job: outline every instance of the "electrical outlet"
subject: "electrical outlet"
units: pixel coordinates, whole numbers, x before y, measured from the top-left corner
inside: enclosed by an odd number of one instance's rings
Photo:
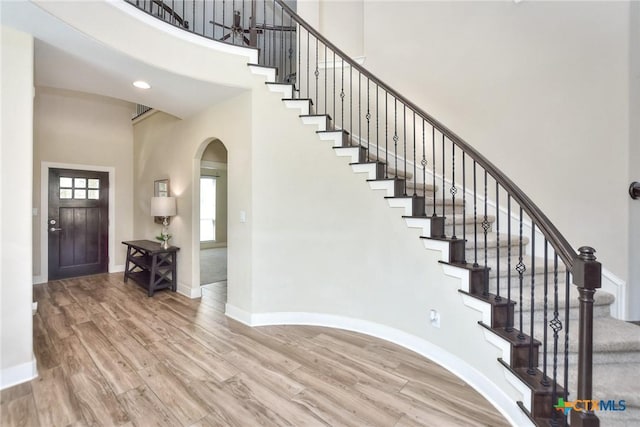
[[[430,321],[432,326],[436,328],[440,328],[440,315],[438,311],[434,309],[430,309]]]

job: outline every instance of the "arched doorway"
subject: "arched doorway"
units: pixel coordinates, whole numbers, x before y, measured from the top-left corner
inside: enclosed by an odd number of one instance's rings
[[[227,190],[228,186],[227,155],[227,149],[220,140],[214,139],[205,147],[200,160],[200,174],[199,191],[200,195],[199,212],[199,235],[200,249],[199,253],[200,265],[200,283],[203,297],[206,293],[214,294],[221,303],[226,302],[227,269]]]

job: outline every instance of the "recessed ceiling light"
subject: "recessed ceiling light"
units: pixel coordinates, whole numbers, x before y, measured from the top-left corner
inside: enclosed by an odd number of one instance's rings
[[[150,89],[151,87],[152,86],[148,83],[144,81],[140,80],[133,82],[133,86],[134,86],[141,89]]]

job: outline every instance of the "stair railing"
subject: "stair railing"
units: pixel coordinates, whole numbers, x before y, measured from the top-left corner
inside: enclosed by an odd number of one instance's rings
[[[313,102],[313,114],[331,116],[332,131],[342,132],[345,146],[361,146],[361,162],[376,163],[377,179],[393,180],[397,197],[411,199],[414,217],[431,219],[431,238],[448,241],[451,249],[448,263],[471,270],[472,283],[468,293],[492,304],[495,324],[485,325],[523,350],[508,367],[543,398],[531,403],[531,417],[536,420],[547,419],[555,426],[568,423],[561,408],[553,408],[559,397],[568,402],[570,385],[577,390],[575,400],[592,400],[593,311],[595,290],[601,286],[601,267],[592,248],[584,246],[576,251],[548,218],[517,185],[473,147],[433,117],[371,73],[324,37],[300,17],[282,0],[193,1],[153,0],[191,19],[191,25],[179,25],[199,35],[224,42],[259,49],[259,64],[277,68],[277,82],[294,85],[296,97]],[[598,419],[592,410],[571,412],[571,426],[598,426]],[[575,365],[569,342],[569,330],[578,327],[577,378],[569,373]],[[577,321],[571,317],[572,301],[579,304]],[[147,11],[140,0],[126,0]],[[577,297],[571,288],[572,280],[577,290]]]

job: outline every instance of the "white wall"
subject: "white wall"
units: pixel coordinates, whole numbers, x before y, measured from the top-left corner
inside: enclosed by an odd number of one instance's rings
[[[1,39],[1,110],[0,187],[1,202],[0,211],[0,281],[0,389],[29,380],[37,374],[32,349],[32,289],[31,266],[32,262],[31,233],[31,198],[30,191],[32,180],[33,114],[33,37],[2,26]]]
[[[47,213],[42,211],[41,200],[41,162],[64,164],[82,169],[86,166],[107,167],[113,168],[114,172],[113,180],[109,183],[115,190],[115,206],[111,206],[114,217],[109,219],[114,226],[113,248],[109,249],[112,257],[109,263],[112,271],[122,270],[126,256],[126,248],[120,242],[131,239],[133,232],[133,221],[131,215],[133,204],[133,130],[131,119],[136,107],[127,102],[95,95],[43,87],[37,88],[34,109],[34,169],[33,204],[38,210],[38,215],[33,218],[33,238],[34,276],[46,277],[48,271],[41,271],[41,245],[47,245],[46,240],[42,242],[40,232]]]
[[[628,247],[630,215],[626,192],[629,176],[629,3],[625,2],[392,2],[365,1],[363,14],[365,67],[455,131],[500,168],[536,202],[574,246],[589,245],[596,248],[598,258],[605,268],[623,280],[628,280],[631,254],[619,247]],[[348,31],[320,22],[330,40],[340,40]],[[327,11],[319,17],[330,19]]]

